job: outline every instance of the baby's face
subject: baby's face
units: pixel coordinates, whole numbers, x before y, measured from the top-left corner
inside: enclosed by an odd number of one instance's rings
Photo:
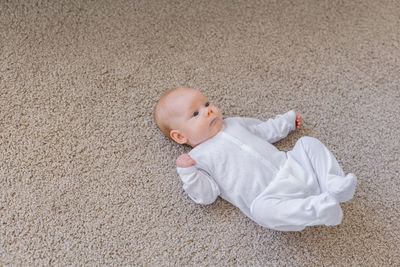
[[[215,106],[199,91],[195,89],[187,89],[185,90],[178,90],[171,99],[171,106],[174,111],[171,120],[174,130],[171,131],[171,138],[177,142],[182,144],[186,143],[193,147],[194,147],[217,134],[222,128],[222,112]]]

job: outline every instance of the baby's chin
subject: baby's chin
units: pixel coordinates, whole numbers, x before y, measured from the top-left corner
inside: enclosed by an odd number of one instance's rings
[[[222,119],[217,119],[217,122],[216,120],[215,125],[216,131],[214,135],[215,135],[222,130],[223,126],[223,122]]]
[[[223,127],[222,120],[218,120],[213,127],[213,128],[209,135],[205,138],[196,144],[190,146],[195,147],[200,144],[212,138],[222,130],[222,125]]]

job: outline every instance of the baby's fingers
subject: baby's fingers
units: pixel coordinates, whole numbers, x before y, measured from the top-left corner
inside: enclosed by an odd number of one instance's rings
[[[301,115],[300,114],[296,114],[296,129],[299,129],[301,126]]]
[[[179,167],[185,168],[188,167],[195,165],[195,161],[187,154],[183,154],[179,156],[176,161],[176,165]]]

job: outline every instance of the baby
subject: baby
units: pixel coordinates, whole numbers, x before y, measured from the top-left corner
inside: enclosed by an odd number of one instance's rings
[[[194,202],[201,204],[211,204],[219,196],[236,206],[247,216],[262,226],[281,231],[301,231],[307,226],[320,225],[337,225],[341,223],[343,214],[339,203],[352,199],[357,183],[356,176],[351,173],[345,176],[335,157],[320,141],[311,137],[303,137],[299,139],[292,150],[286,153],[277,149],[271,144],[287,136],[289,132],[301,127],[301,116],[291,111],[264,122],[257,119],[237,117],[223,119],[221,111],[214,105],[200,91],[190,88],[180,87],[166,91],[157,103],[154,114],[157,125],[164,134],[179,144],[188,144],[193,148],[189,153],[179,156],[176,161],[177,169],[185,191]]]

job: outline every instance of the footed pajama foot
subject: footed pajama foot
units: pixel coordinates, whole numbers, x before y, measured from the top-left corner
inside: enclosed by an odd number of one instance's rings
[[[339,202],[345,202],[353,198],[355,191],[357,183],[357,177],[352,173],[350,173],[344,177],[335,175],[329,175],[327,184],[328,190],[332,195],[334,195]]]
[[[329,203],[331,204],[327,205],[326,205],[324,210],[319,215],[320,218],[323,218],[324,224],[328,226],[335,226],[340,224],[342,220],[343,216],[343,212],[340,206],[336,197],[329,193],[324,193],[327,194],[326,198],[326,204]]]

